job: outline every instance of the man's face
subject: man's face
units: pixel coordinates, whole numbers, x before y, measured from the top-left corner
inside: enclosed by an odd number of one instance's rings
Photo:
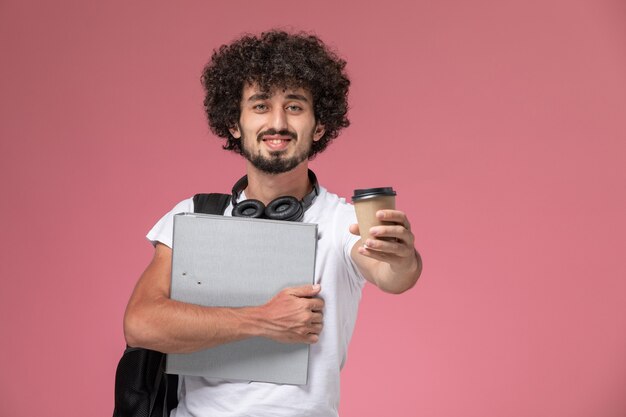
[[[269,92],[262,91],[256,84],[244,86],[241,104],[241,113],[238,125],[230,129],[231,134],[237,139],[241,139],[241,147],[243,155],[258,169],[266,173],[275,174],[289,171],[308,159],[313,141],[319,140],[324,135],[324,128],[315,121],[312,96],[309,91],[302,88],[288,89],[275,89]]]

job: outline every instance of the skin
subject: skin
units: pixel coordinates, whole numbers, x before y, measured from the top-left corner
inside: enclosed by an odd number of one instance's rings
[[[321,289],[318,285],[287,288],[278,293],[267,303],[260,306],[240,308],[204,307],[180,302],[169,299],[172,251],[168,246],[158,243],[152,260],[140,278],[131,296],[124,318],[124,330],[127,343],[131,346],[143,347],[167,353],[191,352],[251,337],[261,336],[285,343],[316,343],[323,328],[324,301],[317,296]],[[279,173],[269,173],[259,168],[248,159],[246,167],[248,178],[247,197],[257,199],[266,204],[279,196],[291,195],[301,199],[313,189],[308,178],[308,153],[313,142],[318,140],[324,135],[324,127],[315,120],[311,93],[301,88],[263,92],[255,85],[246,85],[242,93],[240,121],[230,129],[232,136],[241,140],[246,155],[281,164],[287,160],[294,167]],[[396,242],[370,239],[366,242],[357,242],[352,249],[351,256],[365,278],[386,292],[401,293],[412,287],[421,273],[421,260],[414,247],[414,238],[406,214],[396,210],[381,210],[377,214],[380,218],[396,224],[373,227],[370,232],[377,237],[394,237]],[[358,225],[350,225],[350,232],[359,235]],[[264,133],[286,131],[290,134]]]

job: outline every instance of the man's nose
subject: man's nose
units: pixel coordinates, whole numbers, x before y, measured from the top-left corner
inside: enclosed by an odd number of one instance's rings
[[[285,110],[282,108],[276,108],[272,113],[272,119],[271,121],[272,125],[271,127],[277,131],[287,130],[287,116]]]

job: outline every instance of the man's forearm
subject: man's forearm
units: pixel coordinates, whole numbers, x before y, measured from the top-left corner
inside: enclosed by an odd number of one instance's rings
[[[138,309],[134,312],[130,304],[124,320],[124,329],[126,340],[129,346],[142,347],[168,353],[184,353],[196,351],[244,339],[250,337],[263,335],[259,317],[259,307],[232,308],[212,307],[205,307],[180,302],[163,297],[162,299],[156,300],[151,308]]]
[[[376,271],[373,278],[375,281],[377,286],[385,292],[397,294],[404,292],[413,287],[421,274],[422,266],[421,258],[418,252],[415,251],[414,263],[412,263],[407,267],[395,267],[390,264],[382,262],[378,262],[376,266]]]
[[[140,278],[129,301],[124,318],[124,333],[129,346],[142,347],[169,353],[191,352],[258,335],[261,329],[258,325],[258,308],[213,308],[178,302],[169,298],[170,289],[172,253],[170,248],[160,243],[156,245],[154,257]]]

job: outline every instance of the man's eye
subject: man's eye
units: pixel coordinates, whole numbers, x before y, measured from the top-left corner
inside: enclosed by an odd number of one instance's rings
[[[253,108],[258,111],[263,111],[267,110],[267,106],[264,104],[258,104],[253,107]]]
[[[302,111],[302,107],[295,105],[286,106],[289,111],[295,112]]]

